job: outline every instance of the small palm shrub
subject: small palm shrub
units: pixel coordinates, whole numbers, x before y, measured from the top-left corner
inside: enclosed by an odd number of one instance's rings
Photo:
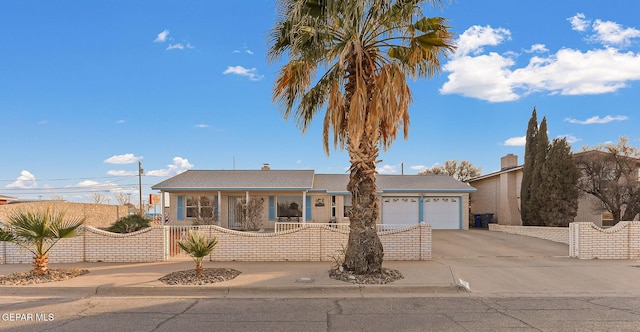
[[[214,249],[217,244],[217,238],[213,237],[213,238],[206,237],[202,232],[190,230],[188,234],[185,239],[179,241],[178,244],[180,248],[190,255],[193,259],[196,266],[195,270],[197,275],[200,275],[202,272],[202,262],[203,258],[210,254]]]
[[[17,210],[8,216],[9,222],[8,224],[0,228],[0,241],[14,243],[20,247],[29,251],[33,254],[33,268],[32,272],[37,275],[47,274],[49,272],[48,265],[48,254],[51,249],[60,239],[74,237],[77,233],[77,229],[84,223],[84,219],[76,218],[67,219],[62,212],[52,212],[48,210],[30,211]]]
[[[137,231],[145,228],[150,227],[150,219],[137,214],[134,214],[121,218],[112,225],[107,230],[111,232],[118,233],[129,233]]]

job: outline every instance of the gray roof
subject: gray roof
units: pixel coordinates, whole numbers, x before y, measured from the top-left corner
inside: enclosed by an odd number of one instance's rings
[[[348,193],[346,189],[349,179],[349,174],[316,174],[311,170],[190,170],[152,186],[153,190],[172,191],[205,190],[259,190],[264,191],[287,190],[308,190],[314,192],[341,193]],[[443,175],[377,175],[378,191],[383,193],[404,192],[422,193],[431,192],[475,192],[474,188],[449,176]]]
[[[170,191],[193,190],[308,190],[312,188],[314,171],[310,170],[190,170],[185,172],[152,186],[152,189],[157,190]]]
[[[346,187],[349,181],[349,174],[316,174],[314,177],[313,191],[319,192],[338,193],[348,193]]]
[[[475,192],[475,189],[466,183],[459,181],[448,175],[378,175],[377,180],[378,190],[384,192]]]

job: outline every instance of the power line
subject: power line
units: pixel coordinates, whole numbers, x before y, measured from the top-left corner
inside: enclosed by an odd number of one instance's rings
[[[24,182],[33,181],[63,181],[84,180],[100,179],[119,178],[124,178],[120,180],[122,180],[139,176],[137,175],[139,174],[134,174],[132,175],[111,176],[95,177],[91,177],[69,178],[56,178],[46,179],[24,180],[14,179],[8,180],[0,179],[0,182],[7,182],[26,181]]]

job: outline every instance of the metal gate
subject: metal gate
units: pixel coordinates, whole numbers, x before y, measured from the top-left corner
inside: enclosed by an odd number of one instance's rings
[[[167,248],[166,252],[168,253],[168,259],[189,258],[191,257],[179,247],[178,242],[184,239],[188,236],[189,231],[194,230],[198,230],[198,226],[166,226],[167,232],[165,239],[165,244]]]

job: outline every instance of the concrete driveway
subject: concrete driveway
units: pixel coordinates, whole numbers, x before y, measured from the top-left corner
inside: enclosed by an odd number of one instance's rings
[[[569,253],[568,245],[556,242],[525,236],[475,229],[468,230],[432,230],[432,258],[464,258],[487,257],[566,257]]]

